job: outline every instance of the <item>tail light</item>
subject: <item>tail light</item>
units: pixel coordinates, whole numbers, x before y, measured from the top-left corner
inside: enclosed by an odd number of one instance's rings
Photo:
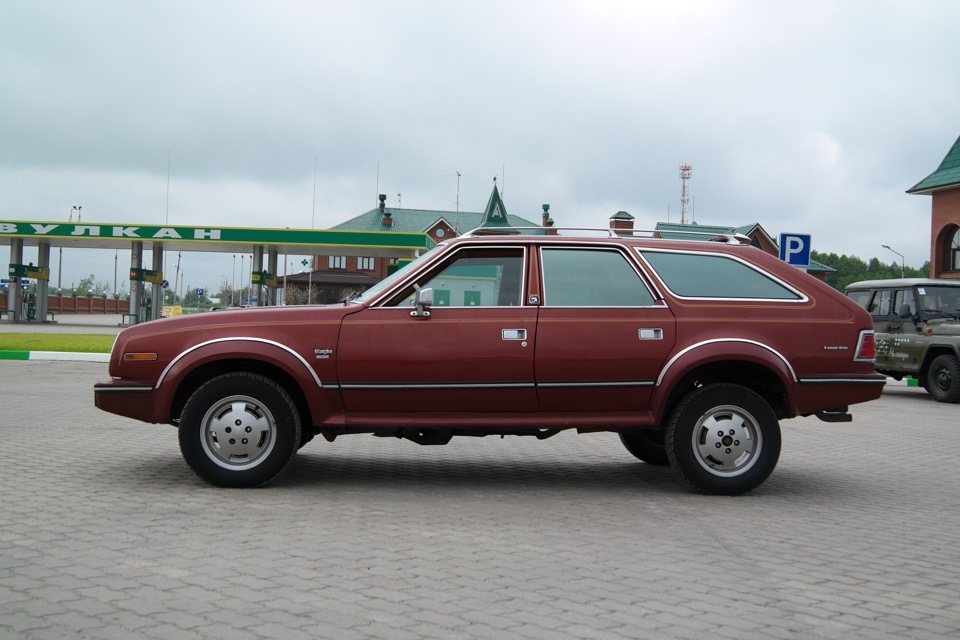
[[[853,360],[857,362],[875,362],[876,354],[875,335],[873,330],[864,330],[860,332],[856,352]]]

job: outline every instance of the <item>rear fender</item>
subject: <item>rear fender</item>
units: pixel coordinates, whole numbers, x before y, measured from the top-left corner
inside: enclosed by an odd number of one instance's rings
[[[755,341],[739,338],[718,338],[690,345],[673,355],[663,368],[657,380],[651,402],[651,408],[654,416],[660,424],[664,424],[675,400],[680,399],[673,396],[673,391],[682,380],[697,369],[713,363],[728,362],[746,362],[762,366],[776,375],[785,389],[787,396],[786,417],[796,416],[796,387],[798,380],[796,373],[785,356],[767,345]],[[724,381],[737,384],[737,379]]]

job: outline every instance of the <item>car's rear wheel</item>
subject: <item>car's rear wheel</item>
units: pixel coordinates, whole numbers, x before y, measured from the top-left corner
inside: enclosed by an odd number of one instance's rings
[[[627,451],[640,460],[648,464],[662,466],[669,465],[669,461],[665,447],[665,429],[644,429],[632,432],[619,434],[620,439]]]
[[[290,395],[275,382],[264,376],[252,373],[230,373],[213,378],[195,391],[187,402],[182,413],[179,431],[180,448],[186,462],[202,478],[215,485],[227,487],[255,487],[267,483],[285,468],[301,442],[301,428],[299,416]]]
[[[781,446],[781,435],[778,421],[772,408],[763,398],[751,390],[736,384],[712,384],[698,388],[687,395],[674,410],[666,430],[665,449],[670,462],[684,480],[702,492],[710,494],[736,495],[752,490],[764,482],[776,466]]]
[[[943,354],[938,356],[932,361],[927,374],[926,390],[939,402],[952,403],[960,402],[960,360],[952,354]]]

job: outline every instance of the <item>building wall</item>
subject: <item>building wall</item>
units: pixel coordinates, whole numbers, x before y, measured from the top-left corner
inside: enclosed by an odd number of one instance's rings
[[[960,271],[947,271],[945,244],[950,244],[954,232],[960,224],[960,188],[948,190],[935,192],[932,195],[932,218],[930,242],[931,252],[930,260],[931,268],[930,276],[934,278],[960,278]]]

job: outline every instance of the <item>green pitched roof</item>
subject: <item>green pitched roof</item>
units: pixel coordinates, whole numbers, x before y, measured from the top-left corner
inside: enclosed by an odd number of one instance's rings
[[[668,239],[700,239],[707,240],[720,235],[737,233],[742,235],[746,235],[759,227],[764,234],[773,242],[773,240],[758,223],[740,226],[739,227],[703,225],[695,223],[687,224],[658,222],[655,229],[660,237]],[[691,233],[670,233],[671,231]],[[694,233],[699,235],[690,235]]]
[[[634,216],[625,211],[621,210],[614,214],[610,219],[623,220],[635,220]]]
[[[917,194],[929,194],[944,188],[953,187],[960,187],[960,138],[958,138],[946,155],[937,170],[909,189],[906,193]]]
[[[484,212],[484,219],[481,226],[485,228],[499,228],[512,226],[507,218],[508,213],[494,181],[493,188]]]
[[[330,228],[337,230],[366,231],[426,232],[439,221],[443,220],[452,227],[456,227],[458,232],[462,233],[481,226],[484,220],[484,213],[474,212],[392,208],[387,207],[385,213],[391,213],[392,225],[387,226],[382,223],[383,217],[378,207]],[[518,216],[507,214],[507,220],[510,226],[529,227],[538,225]]]

